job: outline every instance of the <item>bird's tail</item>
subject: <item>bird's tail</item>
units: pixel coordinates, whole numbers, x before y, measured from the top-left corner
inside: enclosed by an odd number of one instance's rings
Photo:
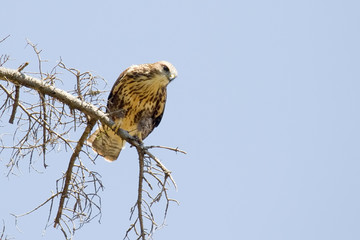
[[[93,150],[97,153],[105,158],[105,160],[109,161],[113,161],[117,159],[121,151],[125,144],[125,140],[124,140],[113,131],[109,128],[100,126],[89,138],[87,141],[91,145]]]

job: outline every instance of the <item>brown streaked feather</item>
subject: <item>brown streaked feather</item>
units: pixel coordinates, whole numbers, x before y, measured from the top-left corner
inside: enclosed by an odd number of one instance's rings
[[[108,98],[107,111],[112,120],[115,122],[116,128],[121,128],[129,132],[129,135],[136,136],[141,140],[145,139],[159,124],[162,118],[166,101],[166,88],[169,82],[177,76],[176,69],[170,63],[162,61],[157,63],[149,64],[135,65],[128,68],[120,74],[111,91]],[[110,161],[116,160],[125,142],[109,128],[105,127],[101,127],[89,138],[88,142],[92,144],[92,148],[100,155]]]

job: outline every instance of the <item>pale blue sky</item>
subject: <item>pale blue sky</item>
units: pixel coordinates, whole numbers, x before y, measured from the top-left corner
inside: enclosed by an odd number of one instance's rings
[[[165,60],[172,62],[180,75],[168,88],[168,100],[164,117],[160,125],[145,142],[150,145],[165,145],[178,147],[189,152],[186,156],[165,151],[155,151],[173,173],[179,189],[169,193],[182,204],[170,206],[166,227],[156,232],[154,240],[175,239],[314,240],[360,239],[360,6],[360,2],[347,0],[258,1],[192,1],[188,0],[96,1],[4,1],[2,3],[0,38],[10,34],[10,38],[0,46],[0,53],[9,53],[12,59],[7,66],[15,68],[25,61],[30,61],[29,71],[37,65],[30,48],[25,48],[27,38],[43,49],[43,56],[53,66],[60,56],[67,65],[84,71],[91,70],[104,77],[109,83],[108,91],[120,72],[130,65]],[[65,169],[69,153],[61,153],[48,162],[50,166],[44,174],[28,173],[25,161],[22,175],[5,178],[7,155],[1,154],[1,193],[0,218],[5,220],[8,235],[20,239],[62,239],[60,231],[48,228],[43,238],[41,234],[47,218],[48,207],[18,221],[22,232],[17,231],[10,213],[22,213],[32,208],[50,195],[55,186],[55,181]],[[137,162],[135,150],[127,148],[116,162],[110,164],[99,159],[93,169],[101,173],[105,190],[102,194],[103,213],[100,225],[95,221],[79,230],[73,239],[121,239],[129,225],[129,210],[136,200]],[[64,88],[71,89],[74,83],[64,78]]]

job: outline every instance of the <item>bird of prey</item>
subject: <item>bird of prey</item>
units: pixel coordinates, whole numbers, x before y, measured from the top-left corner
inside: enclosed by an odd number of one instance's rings
[[[129,132],[129,134],[143,140],[152,132],[154,128],[158,126],[162,118],[164,111],[167,93],[166,87],[171,81],[177,77],[177,72],[175,68],[171,63],[164,61],[160,61],[155,63],[136,65],[131,66],[121,73],[114,85],[108,97],[107,112],[115,124],[115,129],[121,128]],[[112,161],[116,160],[125,144],[125,141],[110,128],[106,126],[101,126],[89,137],[88,141],[91,145],[93,150],[103,157],[108,161]]]

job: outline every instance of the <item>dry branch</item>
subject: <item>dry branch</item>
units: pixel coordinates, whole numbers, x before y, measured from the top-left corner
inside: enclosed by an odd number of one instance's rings
[[[137,206],[139,223],[140,225],[140,236],[142,240],[145,240],[145,232],[143,218],[143,213],[142,206],[143,198],[142,194],[143,190],[144,170],[144,154],[141,148],[137,148],[138,153],[139,157],[139,174],[138,191]]]
[[[68,193],[69,185],[73,176],[73,169],[75,162],[75,161],[78,157],[80,152],[82,149],[83,145],[90,133],[96,122],[95,120],[90,120],[87,126],[79,140],[74,152],[73,153],[70,159],[67,171],[66,172],[65,184],[64,185],[62,193],[61,191],[61,196],[58,210],[54,223],[54,227],[61,223],[60,222],[64,205],[65,198],[68,197]]]

